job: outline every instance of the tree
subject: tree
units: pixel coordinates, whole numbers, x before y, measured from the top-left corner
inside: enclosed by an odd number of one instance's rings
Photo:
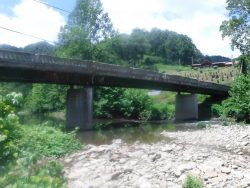
[[[224,101],[223,102],[224,115],[235,118],[238,121],[245,121],[246,123],[250,123],[250,102],[249,104],[250,98],[250,75],[242,75],[233,82],[229,93],[230,97]]]
[[[99,0],[77,0],[76,6],[72,12],[69,16],[67,25],[62,28],[59,37],[59,46],[58,55],[61,56],[75,58],[95,60],[96,51],[99,51],[97,44],[102,40],[107,39],[114,35],[115,33],[114,29],[108,14],[104,12],[101,1]]]
[[[229,12],[229,20],[224,20],[220,28],[222,32],[222,36],[225,37],[227,36],[231,38],[232,43],[231,44],[233,48],[235,47],[239,49],[243,54],[248,54],[250,49],[250,0],[227,0],[227,7],[226,7]]]
[[[99,0],[78,0],[76,4],[76,6],[72,12],[69,16],[68,20],[68,24],[62,29],[61,38],[60,37],[61,40],[66,39],[68,38],[63,36],[68,34],[66,33],[71,33],[71,30],[80,29],[87,36],[85,36],[87,40],[93,43],[96,43],[103,39],[106,39],[114,35],[114,31],[113,26],[109,17],[107,13],[104,12],[101,1]]]

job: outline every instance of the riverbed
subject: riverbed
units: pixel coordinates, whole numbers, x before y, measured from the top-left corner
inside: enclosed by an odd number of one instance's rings
[[[144,142],[139,133],[134,133],[134,137],[138,134],[138,139],[134,139],[130,142],[123,138],[113,137],[106,142],[92,143],[87,144],[83,150],[66,157],[63,161],[65,165],[65,175],[68,181],[69,188],[98,187],[132,187],[151,188],[164,187],[176,188],[181,187],[184,180],[188,174],[200,177],[204,183],[204,187],[218,187],[239,188],[250,187],[250,127],[235,125],[226,126],[226,127],[214,123],[205,129],[185,128],[172,131],[162,130],[156,132],[160,139]]]

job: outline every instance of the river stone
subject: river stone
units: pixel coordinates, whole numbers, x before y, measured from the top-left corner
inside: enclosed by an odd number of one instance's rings
[[[154,162],[159,159],[161,158],[161,154],[155,154],[154,156],[153,154],[152,161]]]
[[[217,177],[218,175],[218,173],[213,170],[209,170],[205,172],[204,176],[203,176],[205,180],[207,180],[211,178]]]
[[[111,175],[111,180],[115,180],[118,179],[121,174],[124,174],[121,172],[116,172]]]
[[[250,187],[249,183],[250,179],[250,156],[247,156],[248,146],[240,146],[245,142],[250,143],[250,139],[248,136],[239,140],[246,132],[250,132],[250,128],[230,128],[219,127],[193,131],[188,131],[172,132],[171,136],[175,139],[169,143],[165,141],[147,144],[138,143],[132,145],[124,143],[120,143],[116,144],[116,140],[112,145],[91,146],[90,148],[67,157],[64,159],[72,162],[64,169],[69,188],[87,187],[85,185],[96,187],[160,187],[181,188],[182,184],[181,180],[189,174],[205,179],[204,183],[204,187],[209,187],[213,188],[218,187],[233,188]],[[243,155],[238,155],[233,152],[237,150],[240,152],[244,152]],[[227,144],[231,148],[230,152],[225,150]],[[109,161],[114,156],[115,160]],[[90,158],[90,156],[95,157],[97,158]],[[181,149],[177,148],[179,145]]]
[[[117,145],[121,145],[122,143],[122,139],[116,139],[112,141],[112,144]]]
[[[182,173],[179,169],[175,169],[177,170],[173,170],[175,171],[173,172],[176,177],[180,177]]]
[[[150,183],[146,178],[142,177],[138,179],[136,183],[136,186],[139,188],[151,188],[152,187]]]
[[[221,170],[222,173],[229,174],[231,173],[231,169],[226,167],[222,167]]]
[[[195,163],[191,162],[190,163],[184,164],[181,165],[176,168],[181,171],[183,173],[185,171],[191,170],[195,167]]]

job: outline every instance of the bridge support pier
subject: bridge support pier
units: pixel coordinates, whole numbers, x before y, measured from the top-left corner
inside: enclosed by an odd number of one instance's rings
[[[197,95],[195,94],[191,94],[187,95],[179,94],[179,92],[176,96],[176,103],[175,116],[175,120],[178,121],[195,120],[199,119],[198,118],[198,106]]]
[[[75,127],[79,127],[81,131],[82,130],[89,130],[93,129],[93,90],[90,86],[86,88],[74,89],[72,88],[68,90],[67,95],[67,102],[66,123],[66,128],[69,129],[74,129]]]

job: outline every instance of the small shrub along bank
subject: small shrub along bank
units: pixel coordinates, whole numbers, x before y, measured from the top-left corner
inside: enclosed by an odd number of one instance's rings
[[[212,109],[213,115],[214,115],[218,117],[227,117],[235,119],[237,122],[241,122],[250,123],[250,107],[249,103],[250,99],[250,75],[243,75],[239,77],[232,83],[232,84],[231,88],[229,92],[230,96],[229,98],[223,101],[221,105],[217,104],[212,105]]]
[[[63,167],[56,159],[81,148],[81,144],[76,140],[74,132],[70,133],[66,133],[59,129],[43,124],[30,126],[20,125],[18,117],[15,110],[20,103],[22,98],[20,94],[11,93],[11,95],[1,96],[0,99],[0,188],[16,188],[23,187],[21,188],[40,187],[50,187],[57,188],[66,187],[66,181],[63,175]]]
[[[203,183],[201,179],[197,177],[192,175],[188,175],[184,181],[183,185],[181,186],[184,188],[201,188],[203,187]]]

